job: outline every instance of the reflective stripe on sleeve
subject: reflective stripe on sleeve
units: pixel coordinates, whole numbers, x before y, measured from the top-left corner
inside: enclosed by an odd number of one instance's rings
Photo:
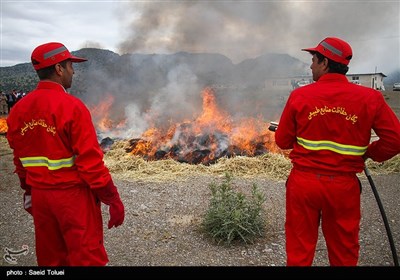
[[[324,140],[316,141],[308,140],[303,138],[297,137],[297,143],[306,149],[311,150],[329,150],[340,154],[347,155],[352,155],[359,156],[363,155],[366,151],[368,146],[362,146],[346,145],[338,143],[331,141]]]
[[[66,167],[72,167],[74,164],[74,156],[69,158],[54,160],[50,159],[46,157],[40,157],[30,157],[20,158],[21,164],[22,162],[23,167],[40,167],[38,166],[46,167],[50,170],[57,170]]]

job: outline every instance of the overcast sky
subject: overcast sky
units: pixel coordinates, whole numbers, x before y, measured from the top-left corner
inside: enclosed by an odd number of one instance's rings
[[[286,53],[310,64],[311,57],[308,53],[302,52],[301,48],[314,47],[326,36],[337,36],[349,42],[353,49],[353,59],[350,64],[350,73],[370,73],[376,71],[387,74],[400,68],[400,1],[360,1],[250,1],[109,1],[43,1],[1,0],[1,41],[0,66],[9,66],[30,61],[30,54],[37,45],[51,41],[63,42],[71,52],[86,47],[94,47],[108,49],[119,54],[130,53],[173,53],[181,51],[194,52],[220,53],[227,56],[235,63],[267,53]]]

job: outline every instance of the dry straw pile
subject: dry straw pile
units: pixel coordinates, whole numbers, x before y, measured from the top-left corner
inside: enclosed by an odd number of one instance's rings
[[[223,175],[228,172],[235,177],[251,178],[254,177],[265,177],[274,180],[281,181],[286,180],[292,166],[287,156],[287,153],[268,153],[260,156],[252,157],[239,156],[228,158],[220,158],[215,164],[207,165],[200,164],[196,165],[181,163],[171,159],[167,160],[147,161],[141,157],[130,154],[125,151],[129,144],[127,141],[119,141],[114,143],[110,150],[106,153],[104,159],[105,163],[112,173],[119,178],[127,180],[157,181],[182,180],[198,175]],[[367,166],[372,174],[387,174],[400,172],[400,155],[382,163],[377,163],[367,159]],[[359,175],[364,177],[364,174]]]

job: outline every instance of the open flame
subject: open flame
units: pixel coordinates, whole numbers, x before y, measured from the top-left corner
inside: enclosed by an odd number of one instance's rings
[[[118,129],[125,126],[125,121],[122,121],[117,123],[111,120],[110,114],[111,110],[110,109],[114,101],[114,98],[111,94],[104,98],[106,99],[98,104],[99,105],[93,106],[88,106],[92,116],[93,122],[94,122],[96,126],[96,130],[100,132],[104,132],[115,129]]]
[[[129,139],[130,146],[126,151],[131,154],[141,156],[148,160],[156,160],[172,158],[178,161],[196,164],[200,163],[207,164],[215,162],[218,158],[225,157],[231,157],[237,155],[250,156],[254,156],[270,152],[276,152],[280,150],[275,144],[273,132],[268,130],[269,123],[264,122],[261,117],[257,118],[247,118],[235,119],[218,107],[215,96],[215,92],[212,88],[208,87],[203,90],[202,95],[203,101],[201,114],[192,120],[186,120],[180,123],[173,124],[166,128],[162,128],[152,127],[148,129],[138,138]],[[98,119],[95,123],[98,129],[104,131],[108,129],[116,128],[113,123],[108,118],[107,108],[108,110],[112,103],[112,98],[107,98],[103,103],[91,109],[93,119]],[[122,127],[127,122],[122,122],[117,125]]]
[[[6,134],[8,130],[8,127],[6,122],[6,118],[1,117],[0,120],[0,134]]]
[[[275,144],[273,132],[268,130],[269,124],[260,118],[247,118],[235,119],[218,107],[213,89],[208,87],[202,91],[202,113],[192,120],[186,120],[179,123],[172,124],[168,127],[151,127],[141,134],[139,138],[129,139],[129,147],[125,150],[131,154],[141,156],[148,160],[158,160],[171,158],[181,162],[210,164],[222,157],[231,157],[237,155],[254,156],[270,152],[279,152],[280,150]],[[101,133],[126,130],[127,120],[113,121],[110,116],[111,108],[115,98],[110,95],[97,105],[89,107],[97,131]],[[0,133],[5,134],[8,130],[6,118],[0,118]],[[113,142],[111,139],[108,146]]]

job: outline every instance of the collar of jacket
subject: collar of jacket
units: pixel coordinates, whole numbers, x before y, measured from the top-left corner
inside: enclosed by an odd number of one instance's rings
[[[37,84],[37,89],[49,89],[60,90],[67,93],[67,92],[64,87],[60,84],[49,80],[42,80],[44,81],[39,81],[38,86]]]
[[[320,77],[321,78],[317,81],[319,82],[322,81],[326,82],[327,81],[336,81],[349,82],[346,76],[342,74],[334,73],[327,73]]]

